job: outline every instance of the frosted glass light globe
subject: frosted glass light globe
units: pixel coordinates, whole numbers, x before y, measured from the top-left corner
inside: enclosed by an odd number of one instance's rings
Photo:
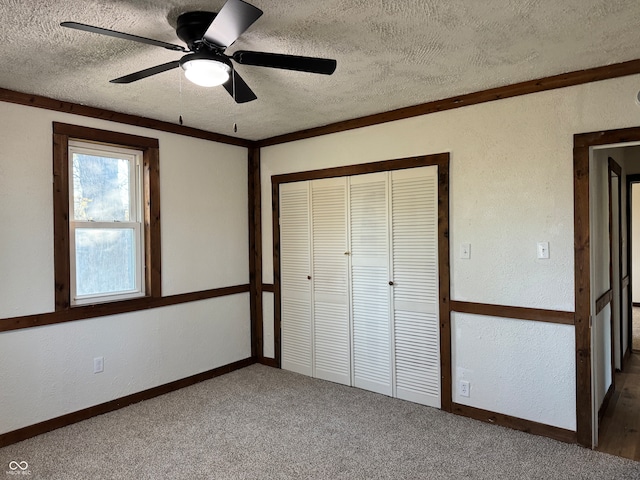
[[[231,68],[226,64],[216,60],[199,58],[187,61],[181,65],[185,72],[185,76],[192,82],[200,86],[207,87],[211,87],[223,85],[229,78]]]

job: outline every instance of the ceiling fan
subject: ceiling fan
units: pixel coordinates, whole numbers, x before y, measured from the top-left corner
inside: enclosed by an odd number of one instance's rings
[[[159,65],[111,80],[111,83],[127,84],[179,67],[183,68],[187,78],[198,85],[208,87],[222,85],[238,104],[256,100],[256,95],[236,71],[231,60],[239,64],[283,69],[330,75],[335,71],[337,64],[336,60],[321,58],[239,50],[229,56],[224,53],[263,13],[260,9],[242,0],[227,0],[219,12],[197,11],[184,13],[177,18],[176,34],[189,48],[178,45],[94,26],[73,22],[62,22],[60,26],[134,41],[186,53],[181,59]]]

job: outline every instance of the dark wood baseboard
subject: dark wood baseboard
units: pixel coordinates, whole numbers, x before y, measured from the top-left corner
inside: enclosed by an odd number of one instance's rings
[[[260,357],[258,361],[258,363],[275,368],[279,368],[279,367],[276,360],[272,358],[264,357]]]
[[[485,422],[533,434],[547,437],[567,443],[577,443],[577,438],[576,432],[532,421],[511,416],[464,405],[453,403],[453,413]]]
[[[220,376],[256,363],[256,358],[248,358],[236,362],[149,389],[81,410],[12,431],[0,435],[0,448],[25,440],[50,431],[125,407],[129,405],[153,398],[215,377]]]
[[[269,292],[274,293],[274,284],[262,284],[262,291],[265,292]]]
[[[632,305],[634,307],[640,307],[640,303],[638,302],[633,302]]]
[[[598,411],[598,422],[600,423],[608,407],[615,390],[615,385],[612,381],[612,383],[609,387],[601,405]]]

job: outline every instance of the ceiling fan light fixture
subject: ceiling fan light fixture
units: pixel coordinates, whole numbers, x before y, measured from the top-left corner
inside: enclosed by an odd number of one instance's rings
[[[222,85],[229,79],[231,68],[228,64],[218,60],[210,58],[190,58],[180,64],[184,70],[186,78],[195,84],[204,87],[212,87]]]

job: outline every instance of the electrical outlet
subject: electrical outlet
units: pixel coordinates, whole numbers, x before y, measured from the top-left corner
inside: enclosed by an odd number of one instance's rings
[[[93,359],[94,373],[100,373],[104,371],[104,357],[96,357]]]
[[[466,380],[460,380],[459,385],[459,392],[461,396],[466,397],[470,397],[470,382]]]

